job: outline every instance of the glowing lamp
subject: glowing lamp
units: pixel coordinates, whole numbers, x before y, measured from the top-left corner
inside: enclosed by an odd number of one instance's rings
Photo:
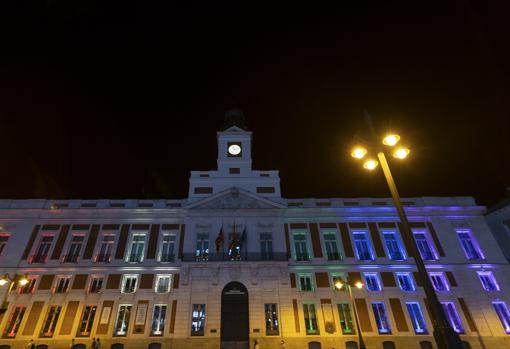
[[[395,134],[390,134],[385,137],[384,137],[383,141],[382,141],[384,145],[393,146],[397,144],[400,139],[400,136]]]
[[[4,278],[0,279],[0,286],[5,286],[3,285],[7,284],[8,280]]]
[[[371,160],[367,160],[363,165],[364,168],[368,170],[373,170],[378,166],[378,162],[376,160],[370,159]]]
[[[355,283],[355,287],[359,289],[361,289],[363,286],[363,284],[359,281]]]
[[[362,147],[355,147],[351,153],[351,156],[357,159],[362,159],[367,153],[367,149],[366,149]]]
[[[21,286],[24,286],[29,283],[29,280],[26,278],[22,278],[18,281]]]
[[[410,152],[411,151],[407,148],[398,148],[393,154],[394,157],[399,159],[403,159],[407,157],[407,156]]]
[[[342,289],[343,285],[344,284],[340,281],[337,281],[334,285],[337,290],[338,290]]]

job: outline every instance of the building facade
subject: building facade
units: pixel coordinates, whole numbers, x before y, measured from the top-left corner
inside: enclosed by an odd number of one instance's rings
[[[399,231],[398,217],[390,199],[286,199],[281,196],[278,171],[255,171],[251,164],[251,134],[234,117],[218,135],[218,170],[191,172],[188,198],[181,200],[0,200],[0,272],[7,275],[0,294],[5,300],[0,318],[0,348],[24,348],[31,338],[41,348],[68,348],[73,338],[77,344],[89,347],[93,338],[100,338],[103,348],[248,348],[257,340],[262,348],[356,348],[358,340],[356,317],[367,348],[435,348],[427,303],[408,248]],[[403,199],[417,245],[451,324],[471,348],[507,348],[510,344],[510,266],[501,252],[484,219],[484,209],[468,197],[422,197]]]
[[[506,258],[510,261],[510,188],[507,188],[507,195],[508,197],[495,205],[489,208],[486,217],[487,222],[492,231],[497,242],[501,248]]]

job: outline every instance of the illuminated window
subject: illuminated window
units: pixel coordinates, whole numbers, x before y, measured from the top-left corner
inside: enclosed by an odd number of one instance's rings
[[[195,257],[196,261],[207,261],[208,259],[209,247],[209,234],[207,233],[198,233],[197,235],[196,246]]]
[[[405,257],[402,246],[399,239],[398,240],[397,233],[395,232],[383,232],[383,236],[387,252],[389,259],[394,260],[403,260],[406,258]]]
[[[379,334],[387,334],[391,333],[391,331],[384,303],[382,302],[374,302],[376,303],[372,303],[372,307],[378,330]]]
[[[114,334],[114,336],[126,336],[130,318],[132,306],[131,304],[120,304],[118,312],[117,319],[115,323]]]
[[[48,309],[43,325],[41,329],[41,333],[40,336],[43,337],[49,338],[53,336],[61,311],[61,306],[49,306]]]
[[[272,234],[270,233],[260,233],[260,245],[261,259],[264,260],[272,260],[273,258],[273,247]]]
[[[418,249],[421,256],[423,260],[437,260],[437,254],[432,244],[427,235],[424,231],[416,232],[413,231],[414,238]]]
[[[166,232],[163,236],[160,255],[159,261],[162,262],[173,262],[174,260],[174,251],[176,236],[175,234],[168,234]]]
[[[492,303],[495,310],[499,317],[503,327],[505,331],[505,333],[510,334],[510,312],[505,302],[500,301],[496,301]]]
[[[20,285],[18,288],[18,293],[21,294],[28,294],[33,293],[35,289],[35,285],[37,280],[36,276],[29,276],[31,277],[27,277],[28,281],[29,282],[24,285]]]
[[[98,293],[102,290],[104,277],[94,277],[96,276],[92,277],[89,286],[89,293]]]
[[[133,235],[131,243],[129,252],[126,261],[132,263],[139,263],[143,261],[144,255],[146,235],[145,233],[135,233]]]
[[[412,278],[411,273],[396,273],[399,286],[402,291],[410,292],[415,291],[415,286]]]
[[[265,317],[266,335],[279,335],[279,324],[278,319],[277,304],[273,303],[268,303],[270,304],[264,304]]]
[[[123,275],[122,289],[121,293],[133,293],[136,291],[137,285],[138,275]]]
[[[323,235],[324,242],[326,253],[328,260],[340,260],[340,256],[337,244],[336,237],[336,233],[334,232],[325,232]]]
[[[369,291],[374,292],[381,291],[381,286],[379,278],[377,273],[363,273],[363,277],[365,281],[365,285],[368,292]]]
[[[352,234],[357,257],[360,260],[374,260],[374,259],[371,247],[369,242],[368,237],[366,232],[362,232],[356,231],[352,233]]]
[[[64,256],[63,262],[68,263],[76,263],[78,260],[82,246],[85,236],[81,234],[77,234],[72,236],[72,238],[67,255]]]
[[[464,329],[461,320],[454,303],[452,302],[441,302],[442,305],[445,313],[450,324],[455,331],[455,332],[460,333],[464,333]]]
[[[484,289],[487,291],[498,291],[501,289],[500,288],[495,277],[491,271],[479,271],[477,273],[480,280]]]
[[[26,311],[26,306],[19,305],[13,307],[11,313],[10,317],[7,322],[7,324],[5,327],[4,333],[4,337],[13,338],[15,337],[18,331]]]
[[[450,288],[445,276],[446,275],[442,272],[432,272],[434,273],[429,273],[429,276],[435,290],[441,292],[446,292],[450,290]]]
[[[298,261],[309,261],[310,257],[308,252],[307,241],[305,233],[293,233],[294,246],[295,254],[295,260]]]
[[[191,336],[204,336],[205,328],[205,318],[206,320],[205,304],[193,304],[192,313]]]
[[[427,333],[426,324],[420,305],[418,302],[407,302],[406,305],[414,329],[416,334],[425,334]]]
[[[315,335],[319,334],[319,331],[317,318],[316,314],[315,305],[313,304],[303,304],[303,308],[305,324],[306,332],[307,335]]]
[[[299,279],[299,285],[300,291],[312,291],[314,290],[314,286],[312,276],[307,274],[300,274],[298,275]]]
[[[478,243],[474,237],[472,236],[472,232],[469,230],[456,230],[459,239],[467,259],[472,260],[481,259],[485,259],[482,253]]]
[[[71,277],[69,276],[60,276],[57,278],[56,285],[54,291],[54,293],[65,293],[68,291]]]
[[[109,263],[111,259],[112,255],[113,248],[115,241],[115,235],[113,234],[106,234],[104,235],[103,235],[98,253],[95,259],[96,262],[105,263]]]
[[[355,334],[355,329],[353,325],[353,317],[352,308],[350,303],[340,303],[337,305],[338,309],[340,322],[340,326],[342,330],[342,334]]]
[[[2,255],[5,249],[7,243],[10,236],[9,234],[0,234],[0,256]]]
[[[151,335],[156,336],[162,336],[164,333],[164,328],[167,308],[168,307],[164,304],[158,304],[154,305],[152,321],[151,328]]]
[[[54,237],[54,235],[43,235],[35,251],[35,254],[31,256],[30,263],[46,263],[48,256]]]
[[[167,293],[170,291],[171,281],[171,275],[157,275],[156,281],[155,292],[158,293]]]
[[[87,337],[90,336],[94,320],[97,310],[97,306],[93,305],[87,305],[83,307],[83,311],[79,325],[77,336],[83,337]]]

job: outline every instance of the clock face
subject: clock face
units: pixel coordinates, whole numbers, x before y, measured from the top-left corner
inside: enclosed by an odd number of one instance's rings
[[[229,154],[233,155],[235,156],[240,154],[241,153],[241,149],[240,145],[236,144],[233,144],[229,146],[228,149]]]

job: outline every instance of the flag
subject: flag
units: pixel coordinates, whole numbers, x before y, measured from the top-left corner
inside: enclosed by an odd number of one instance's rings
[[[241,251],[243,243],[245,242],[246,236],[246,223],[245,226],[243,230],[243,232],[240,239],[239,243],[238,247],[239,245],[239,251]]]
[[[229,253],[230,255],[235,248],[237,244],[237,238],[235,230],[235,222],[233,228],[233,233],[232,231],[229,247]]]
[[[223,225],[220,229],[220,231],[215,241],[216,247],[216,252],[219,253],[223,244],[224,240]]]

